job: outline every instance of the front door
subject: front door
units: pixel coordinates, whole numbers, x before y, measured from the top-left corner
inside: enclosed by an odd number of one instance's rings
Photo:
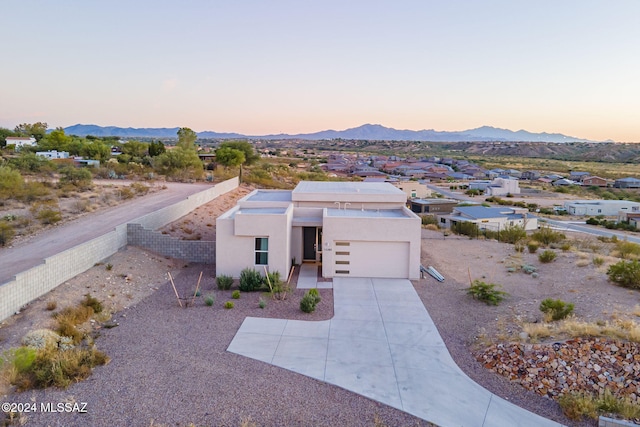
[[[317,227],[303,227],[303,260],[310,261],[316,261],[317,237]]]

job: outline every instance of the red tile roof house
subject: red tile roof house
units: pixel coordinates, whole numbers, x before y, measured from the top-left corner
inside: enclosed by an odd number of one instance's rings
[[[421,219],[406,207],[406,194],[389,183],[363,182],[321,182],[301,181],[293,191],[277,190],[256,190],[237,202],[236,206],[219,217],[216,222],[216,274],[238,277],[244,268],[253,268],[264,274],[264,266],[271,272],[277,271],[286,277],[295,261],[321,263],[322,277],[366,277],[418,279],[420,275]]]

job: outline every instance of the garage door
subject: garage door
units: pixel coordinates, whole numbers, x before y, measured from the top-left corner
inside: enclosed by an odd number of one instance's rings
[[[409,242],[374,242],[352,241],[336,241],[334,245],[334,276],[372,277],[389,278],[407,278],[409,267]]]

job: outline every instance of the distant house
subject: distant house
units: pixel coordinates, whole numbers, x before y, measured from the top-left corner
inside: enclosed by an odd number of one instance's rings
[[[564,206],[567,212],[571,215],[578,215],[595,216],[599,215],[608,216],[616,216],[623,212],[629,212],[640,213],[640,203],[623,200],[574,200],[565,202]]]
[[[528,180],[533,181],[539,179],[541,175],[538,171],[530,170],[522,173],[521,178],[523,180]]]
[[[451,199],[433,198],[431,199],[413,199],[409,201],[410,210],[417,214],[444,214],[451,213],[454,207],[458,205],[458,201]]]
[[[586,178],[590,176],[590,172],[578,171],[571,171],[570,174],[569,179],[570,179],[577,182],[581,182]]]
[[[631,177],[626,177],[628,178],[616,179],[614,184],[613,186],[617,188],[640,188],[640,179],[635,178]]]
[[[520,179],[522,174],[522,172],[518,170],[513,169],[509,169],[505,171],[506,175],[510,176],[514,178]]]
[[[7,145],[14,145],[16,150],[19,151],[22,147],[29,146],[35,146],[37,143],[35,137],[6,137],[5,139]]]
[[[79,167],[99,167],[100,165],[100,161],[98,160],[90,159],[86,159],[79,157],[74,157],[73,160],[74,164]]]
[[[596,176],[591,176],[583,178],[582,183],[585,186],[607,187],[608,184],[606,179]]]
[[[406,181],[401,181],[391,182],[391,184],[402,191],[407,195],[407,199],[420,198],[426,198],[431,197],[432,192],[425,184],[418,181],[404,180]]]
[[[495,178],[490,185],[485,188],[485,194],[491,196],[505,196],[509,194],[520,194],[519,181],[515,179]]]
[[[484,193],[487,187],[488,187],[492,184],[492,180],[474,180],[469,182],[468,189],[471,190],[478,190],[483,192]]]
[[[537,217],[530,215],[527,209],[523,208],[503,207],[465,206],[454,207],[452,214],[441,217],[441,224],[449,228],[464,222],[476,224],[480,230],[500,231],[506,227],[515,226],[522,226],[526,231],[538,229],[538,222]]]
[[[55,150],[52,150],[48,151],[42,151],[36,152],[36,156],[42,157],[48,159],[48,160],[57,159],[65,159],[69,158],[69,153],[64,151],[59,152]]]
[[[572,180],[564,178],[553,181],[552,184],[554,186],[564,186],[577,185],[578,183]]]

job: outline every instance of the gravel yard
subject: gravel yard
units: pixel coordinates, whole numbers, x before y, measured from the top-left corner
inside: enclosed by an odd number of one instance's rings
[[[27,425],[103,426],[122,425],[189,425],[238,426],[249,420],[260,426],[282,425],[355,426],[416,426],[429,424],[410,415],[330,385],[264,363],[225,352],[245,316],[321,320],[333,317],[332,290],[320,290],[322,299],[313,315],[300,312],[298,304],[303,292],[298,290],[286,301],[275,301],[260,293],[242,294],[240,300],[231,300],[231,291],[219,291],[214,282],[215,265],[190,265],[129,247],[35,301],[25,311],[0,324],[0,351],[16,345],[27,331],[47,326],[52,320],[45,306],[55,300],[59,309],[76,303],[88,292],[105,302],[119,326],[111,329],[97,328],[97,346],[111,357],[109,365],[98,367],[88,379],[65,390],[52,389],[10,394],[1,401],[28,402],[87,402],[87,414],[26,414]],[[557,404],[485,368],[475,356],[492,343],[517,341],[522,322],[541,321],[540,300],[550,297],[575,303],[575,316],[589,321],[636,318],[640,294],[609,284],[605,274],[607,265],[615,260],[605,253],[609,250],[594,238],[575,235],[572,250],[556,250],[558,257],[552,264],[540,264],[536,254],[517,253],[512,245],[455,236],[443,237],[442,232],[423,230],[423,265],[433,265],[447,278],[442,284],[429,277],[413,283],[458,365],[473,379],[491,391],[527,409],[570,426],[596,426],[595,421],[574,422],[565,418]],[[165,233],[185,237],[199,231],[204,240],[215,239],[215,218],[251,189],[241,188],[205,206],[163,229]],[[509,295],[500,306],[488,306],[467,296],[464,290],[474,278],[501,285]],[[200,271],[203,271],[202,292],[193,307],[180,309],[166,273],[171,272],[182,297],[193,293]],[[538,279],[508,267],[533,264],[539,273]],[[595,255],[605,257],[605,264],[597,267],[591,261]],[[215,295],[213,307],[205,306],[204,298]],[[229,310],[223,308],[225,301],[234,301],[235,307]],[[257,307],[260,297],[268,303],[264,310]]]

